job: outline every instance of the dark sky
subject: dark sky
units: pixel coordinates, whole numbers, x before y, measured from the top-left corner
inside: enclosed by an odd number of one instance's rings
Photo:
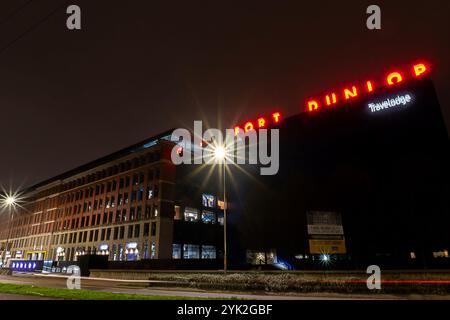
[[[194,120],[207,120],[211,126],[232,125],[235,120],[251,118],[272,110],[277,106],[286,115],[298,113],[308,97],[329,88],[338,88],[350,82],[383,75],[391,68],[424,58],[433,64],[432,74],[448,125],[450,121],[450,78],[449,74],[450,38],[450,1],[376,1],[382,10],[382,31],[366,30],[366,8],[372,1],[221,1],[136,1],[118,1],[106,0],[70,1],[82,8],[82,31],[67,31],[65,6],[54,12],[63,0],[2,0],[0,6],[0,104],[2,119],[0,130],[2,144],[0,160],[0,182],[4,185],[32,184],[137,142],[172,127],[191,127]]]

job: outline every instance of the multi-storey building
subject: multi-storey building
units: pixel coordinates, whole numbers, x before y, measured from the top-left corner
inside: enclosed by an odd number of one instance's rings
[[[111,261],[125,261],[147,259],[217,259],[221,254],[221,245],[223,213],[219,206],[220,202],[214,192],[203,193],[196,187],[195,179],[188,179],[195,198],[186,197],[186,193],[177,192],[177,188],[182,188],[185,180],[182,168],[174,165],[171,160],[171,151],[174,145],[170,140],[170,131],[162,134],[72,170],[28,188],[23,195],[25,199],[23,207],[14,211],[9,222],[4,214],[0,234],[2,257],[31,260],[42,260],[75,261],[80,255],[91,254],[108,255]]]

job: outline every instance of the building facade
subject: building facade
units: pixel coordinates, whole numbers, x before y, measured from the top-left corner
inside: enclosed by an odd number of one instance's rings
[[[168,132],[105,157],[28,188],[23,195],[24,205],[16,210],[9,221],[4,216],[0,233],[1,257],[29,260],[77,261],[80,255],[90,254],[107,255],[110,261],[131,261],[147,259],[217,259],[221,254],[220,234],[222,233],[223,215],[217,195],[212,192],[202,194],[191,179],[189,184],[198,198],[185,200],[175,197],[181,193],[176,190],[183,186],[183,176],[172,162],[170,157],[173,146]],[[181,236],[180,232],[188,232]]]

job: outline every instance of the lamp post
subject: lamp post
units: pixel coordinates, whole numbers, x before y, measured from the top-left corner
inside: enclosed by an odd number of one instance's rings
[[[11,222],[13,214],[13,207],[17,204],[17,200],[15,196],[11,195],[6,195],[2,200],[2,207],[7,208],[8,210],[8,226],[7,237],[4,251],[3,252],[2,262],[4,265],[6,258],[6,252],[8,249],[9,241],[11,234]]]
[[[222,161],[223,179],[223,190],[224,212],[224,265],[223,269],[225,274],[227,271],[227,211],[226,188],[226,151],[224,147],[222,146],[217,146],[214,150],[214,156],[218,161]]]

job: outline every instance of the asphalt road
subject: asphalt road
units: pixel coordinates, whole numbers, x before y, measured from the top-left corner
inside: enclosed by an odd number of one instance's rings
[[[140,294],[147,295],[175,296],[209,298],[237,298],[263,300],[335,300],[362,299],[366,300],[381,299],[390,299],[425,298],[423,297],[403,297],[391,295],[356,295],[334,294],[273,295],[259,292],[253,293],[231,292],[222,292],[180,288],[164,288],[162,283],[151,283],[149,287],[144,284],[131,281],[124,281],[108,279],[97,279],[81,278],[81,289],[88,290],[118,293]],[[42,287],[59,288],[67,288],[66,283],[68,277],[50,275],[34,274],[16,274],[9,276],[0,275],[0,283],[21,284],[28,284]],[[0,294],[0,300],[15,299],[15,296]],[[23,300],[27,298],[22,296]],[[32,297],[38,299],[41,297]]]

